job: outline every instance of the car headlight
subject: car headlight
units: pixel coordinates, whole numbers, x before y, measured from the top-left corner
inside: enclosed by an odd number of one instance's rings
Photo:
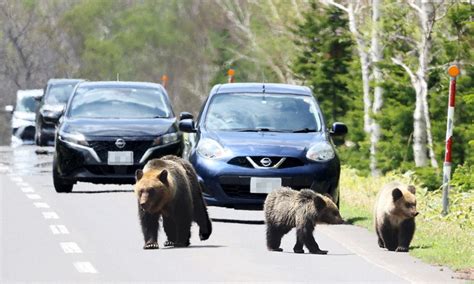
[[[327,142],[319,142],[311,145],[307,152],[306,157],[307,159],[315,161],[326,161],[334,158],[335,157],[335,153],[333,148],[331,144]]]
[[[159,137],[154,140],[152,146],[159,145],[165,145],[173,143],[178,141],[179,139],[178,135],[175,131],[174,133],[171,133],[165,134]]]
[[[206,158],[213,159],[215,159],[220,158],[226,154],[226,150],[216,141],[208,138],[203,138],[199,143],[197,147],[197,152],[202,156]]]
[[[76,132],[72,133],[61,132],[58,137],[60,140],[84,146],[88,146],[89,145],[84,135],[80,133]]]

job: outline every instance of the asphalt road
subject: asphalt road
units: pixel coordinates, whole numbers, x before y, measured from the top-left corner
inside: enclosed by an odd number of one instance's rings
[[[346,225],[332,226],[318,225],[315,231],[315,237],[321,248],[329,251],[328,255],[295,254],[291,251],[295,241],[294,230],[285,236],[282,243],[283,253],[267,252],[265,244],[265,225],[250,222],[263,220],[262,211],[248,211],[209,207],[211,217],[220,221],[213,221],[214,231],[209,240],[202,242],[198,239],[197,226],[193,225],[193,235],[190,248],[161,248],[157,250],[142,250],[143,242],[137,215],[136,201],[132,191],[132,186],[98,185],[78,183],[71,194],[58,194],[53,190],[51,174],[52,148],[41,148],[40,153],[35,146],[22,146],[16,148],[0,147],[0,238],[1,261],[0,266],[0,282],[105,282],[164,282],[175,281],[198,282],[218,281],[277,282],[390,282],[394,283],[413,282],[452,282],[453,272],[448,269],[428,265],[406,254],[383,251],[377,247],[375,235],[362,228]],[[160,230],[160,245],[165,241],[165,234]]]

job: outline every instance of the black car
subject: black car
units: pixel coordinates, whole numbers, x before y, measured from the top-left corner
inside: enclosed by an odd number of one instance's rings
[[[135,183],[134,174],[137,169],[142,168],[148,160],[170,154],[181,155],[183,147],[182,140],[182,135],[178,130],[177,120],[171,107],[167,93],[161,85],[152,83],[136,82],[83,82],[77,86],[67,105],[65,112],[59,123],[55,141],[55,150],[53,162],[53,175],[54,185],[57,192],[70,192],[77,181],[97,183],[130,184]]]
[[[80,82],[85,80],[79,79],[50,79],[44,89],[44,95],[38,98],[40,101],[36,116],[36,124],[35,143],[39,146],[45,146],[54,141],[55,130],[58,119],[64,108],[76,85]]]
[[[282,186],[286,186],[298,190],[305,188],[331,195],[335,202],[339,204],[339,189],[340,163],[332,140],[332,136],[343,136],[348,132],[347,128],[343,123],[337,122],[333,124],[331,129],[327,129],[323,115],[316,100],[308,87],[284,84],[254,83],[234,83],[214,86],[196,122],[188,118],[180,121],[179,126],[182,131],[192,133],[186,143],[185,155],[194,166],[204,189],[204,196],[208,205],[224,206],[229,207],[254,206],[258,207],[262,205],[268,193]]]

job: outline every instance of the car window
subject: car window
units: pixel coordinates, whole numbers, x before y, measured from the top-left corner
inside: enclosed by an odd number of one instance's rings
[[[313,97],[287,94],[269,94],[234,93],[230,94],[218,94],[213,97],[209,105],[205,121],[205,127],[209,130],[238,131],[259,131],[304,132],[321,131],[321,126],[320,117],[316,106],[316,102]]]
[[[26,112],[35,112],[36,108],[38,103],[33,96],[26,96],[17,100],[15,111]]]
[[[70,104],[68,113],[70,117],[83,118],[145,118],[170,117],[172,113],[168,103],[167,99],[160,89],[146,88],[113,87],[107,88],[102,87],[98,88],[92,87],[90,88],[78,88]]]
[[[50,87],[48,92],[45,97],[45,103],[48,104],[52,105],[59,104],[66,104],[68,100],[71,95],[73,90],[77,83],[71,83],[69,84],[61,84],[53,85]]]

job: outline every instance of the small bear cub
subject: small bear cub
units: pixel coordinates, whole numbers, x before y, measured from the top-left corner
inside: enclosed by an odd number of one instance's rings
[[[386,248],[390,251],[404,252],[408,252],[410,243],[413,237],[415,230],[415,217],[419,214],[416,208],[416,199],[415,194],[416,190],[413,185],[406,185],[399,182],[392,182],[383,186],[377,197],[374,208],[374,220],[375,228],[378,238],[378,245],[382,248]]]
[[[327,254],[328,251],[320,249],[313,236],[313,232],[317,222],[323,222],[331,224],[340,224],[344,222],[336,205],[330,197],[317,193],[309,189],[304,189],[297,191],[287,187],[283,187],[268,194],[264,204],[264,209],[266,228],[267,248],[271,251],[284,251],[280,247],[282,237],[292,229],[296,227],[297,240],[293,249],[295,253],[304,253],[303,246],[307,247],[310,253],[315,254]]]

